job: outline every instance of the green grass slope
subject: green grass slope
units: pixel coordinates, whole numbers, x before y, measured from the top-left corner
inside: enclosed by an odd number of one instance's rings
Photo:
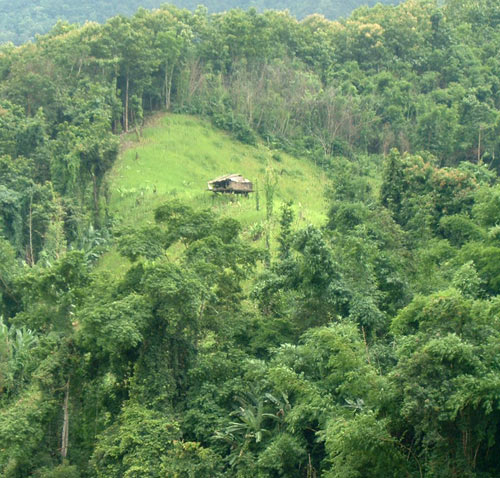
[[[208,121],[185,115],[162,115],[156,117],[144,130],[142,138],[138,141],[133,133],[123,138],[122,151],[109,176],[111,194],[110,211],[118,225],[142,225],[153,221],[153,210],[164,202],[174,198],[183,200],[196,207],[211,208],[219,214],[234,217],[243,224],[243,234],[255,239],[265,222],[266,206],[264,187],[266,176],[271,171],[277,181],[274,198],[274,222],[276,222],[283,202],[293,201],[297,225],[319,224],[324,221],[326,212],[324,194],[327,181],[322,171],[308,160],[296,158],[281,152],[272,151],[263,145],[249,146],[232,139],[229,135],[214,128]],[[256,193],[250,194],[248,198],[230,195],[215,195],[207,190],[207,181],[228,173],[239,173],[252,181],[259,191],[260,209],[256,208]],[[116,253],[110,252],[103,258],[102,264],[104,268],[116,266]]]

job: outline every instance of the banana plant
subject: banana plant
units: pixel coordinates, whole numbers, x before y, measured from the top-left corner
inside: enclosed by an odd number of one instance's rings
[[[240,458],[248,451],[253,451],[268,437],[278,428],[279,429],[285,415],[290,408],[287,396],[283,395],[282,399],[278,399],[269,393],[261,395],[251,391],[246,393],[246,397],[238,397],[239,407],[230,414],[234,418],[223,431],[217,431],[214,435],[214,439],[222,440],[231,445],[232,452],[228,461],[231,466],[235,465]]]
[[[11,391],[22,383],[24,379],[26,370],[29,366],[31,359],[30,351],[38,342],[38,338],[31,330],[23,328],[17,329],[11,326],[10,328],[5,324],[0,316],[0,395],[5,392]]]

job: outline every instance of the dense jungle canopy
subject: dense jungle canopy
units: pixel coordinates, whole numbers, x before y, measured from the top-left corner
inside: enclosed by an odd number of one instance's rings
[[[500,3],[493,0],[409,0],[397,6],[363,7],[339,22],[315,14],[300,20],[285,12],[236,9],[214,15],[200,7],[193,12],[168,6],[81,26],[60,22],[48,33],[20,46],[0,45],[0,475],[9,478],[165,478],[320,478],[452,477],[493,478],[500,475],[500,185],[498,181],[500,144]],[[202,141],[196,121],[203,121],[215,152],[244,145],[248,159],[229,158],[239,171],[220,171],[207,179],[231,172],[245,173],[246,161],[262,174],[255,196],[244,205],[226,198],[209,199],[203,190],[184,199],[180,191],[115,190],[116,167],[131,148],[135,148],[133,175],[140,184],[145,147],[156,146],[156,160]],[[327,184],[317,224],[305,223],[298,191],[286,191],[296,202],[284,199],[292,158]],[[179,141],[162,142],[147,127],[163,115],[184,118],[185,136]],[[145,201],[158,202],[143,222],[126,220]],[[208,155],[186,156],[179,167],[187,170],[211,159]],[[115,194],[134,197],[126,212],[113,207]],[[228,211],[250,206],[256,210],[240,221]],[[311,181],[302,195],[312,195],[319,183]],[[293,179],[306,181],[307,173],[293,170]],[[174,135],[174,120],[163,127]]]
[[[150,9],[157,8],[167,3],[163,0],[122,0],[118,2],[109,0],[18,0],[14,2],[7,0],[0,0],[0,43],[9,41],[18,44],[34,39],[36,34],[46,34],[58,20],[67,21],[71,23],[83,23],[90,21],[104,22],[114,15],[133,15],[139,7]],[[336,19],[340,17],[346,17],[356,8],[367,5],[372,7],[375,3],[394,4],[399,3],[399,0],[331,0],[306,0],[302,1],[282,0],[206,0],[202,2],[195,0],[174,0],[169,2],[179,8],[186,8],[193,11],[200,5],[205,5],[210,13],[221,12],[237,8],[244,9],[255,8],[260,12],[268,9],[281,10],[289,10],[291,14],[299,18],[315,13],[322,14],[330,19]]]

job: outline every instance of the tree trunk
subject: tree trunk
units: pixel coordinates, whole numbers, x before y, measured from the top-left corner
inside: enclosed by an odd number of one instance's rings
[[[477,164],[481,164],[481,125],[479,128],[478,141],[477,158]]]
[[[168,84],[168,76],[169,78],[168,71],[168,65],[165,65],[165,110],[166,108],[167,112],[170,107],[170,102],[169,93],[170,95]]]
[[[168,81],[168,85],[167,104],[167,110],[170,110],[171,106],[171,97],[173,78],[173,74],[175,65],[172,65],[172,69],[171,67],[169,78]]]
[[[95,226],[99,226],[99,186],[97,178],[94,172],[92,172],[93,193],[94,205],[94,211],[95,217],[94,222]]]
[[[66,384],[65,399],[63,408],[64,412],[63,423],[62,435],[61,446],[61,456],[63,461],[66,459],[68,450],[69,426],[69,413],[68,409],[69,397],[69,379]]]
[[[169,72],[168,64],[168,62],[165,66],[164,88],[165,100],[165,108],[168,112],[171,106],[171,96],[173,77],[173,72],[176,64],[172,64],[172,65]]]
[[[29,218],[29,252],[28,263],[32,268],[34,264],[33,242],[32,233],[32,205],[33,195],[32,193],[30,197]]]
[[[255,184],[255,196],[256,210],[259,211],[260,209],[260,202],[259,191],[258,182],[256,179]]]
[[[124,118],[124,131],[128,133],[128,128],[129,120],[128,122],[129,112],[129,77],[127,72],[126,81],[125,99]]]

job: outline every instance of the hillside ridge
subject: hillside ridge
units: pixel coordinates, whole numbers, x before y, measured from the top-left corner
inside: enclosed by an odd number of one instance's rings
[[[132,15],[140,8],[153,9],[165,4],[164,0],[130,0],[116,3],[105,0],[95,0],[91,3],[87,0],[78,1],[74,0],[43,0],[35,6],[28,2],[10,2],[6,0],[0,0],[0,43],[11,41],[18,45],[34,39],[36,35],[46,33],[60,20],[72,23],[84,23],[88,21],[95,21],[101,23],[116,15]],[[193,11],[200,5],[204,5],[210,13],[223,12],[230,9],[237,8],[247,9],[252,8],[262,11],[267,9],[280,10],[289,10],[291,14],[300,18],[316,13],[322,14],[331,19],[347,16],[355,9],[363,5],[373,6],[377,3],[392,4],[397,4],[400,0],[365,0],[305,2],[301,3],[292,1],[274,0],[207,0],[200,2],[193,0],[171,0],[167,2],[180,8],[186,8]]]

